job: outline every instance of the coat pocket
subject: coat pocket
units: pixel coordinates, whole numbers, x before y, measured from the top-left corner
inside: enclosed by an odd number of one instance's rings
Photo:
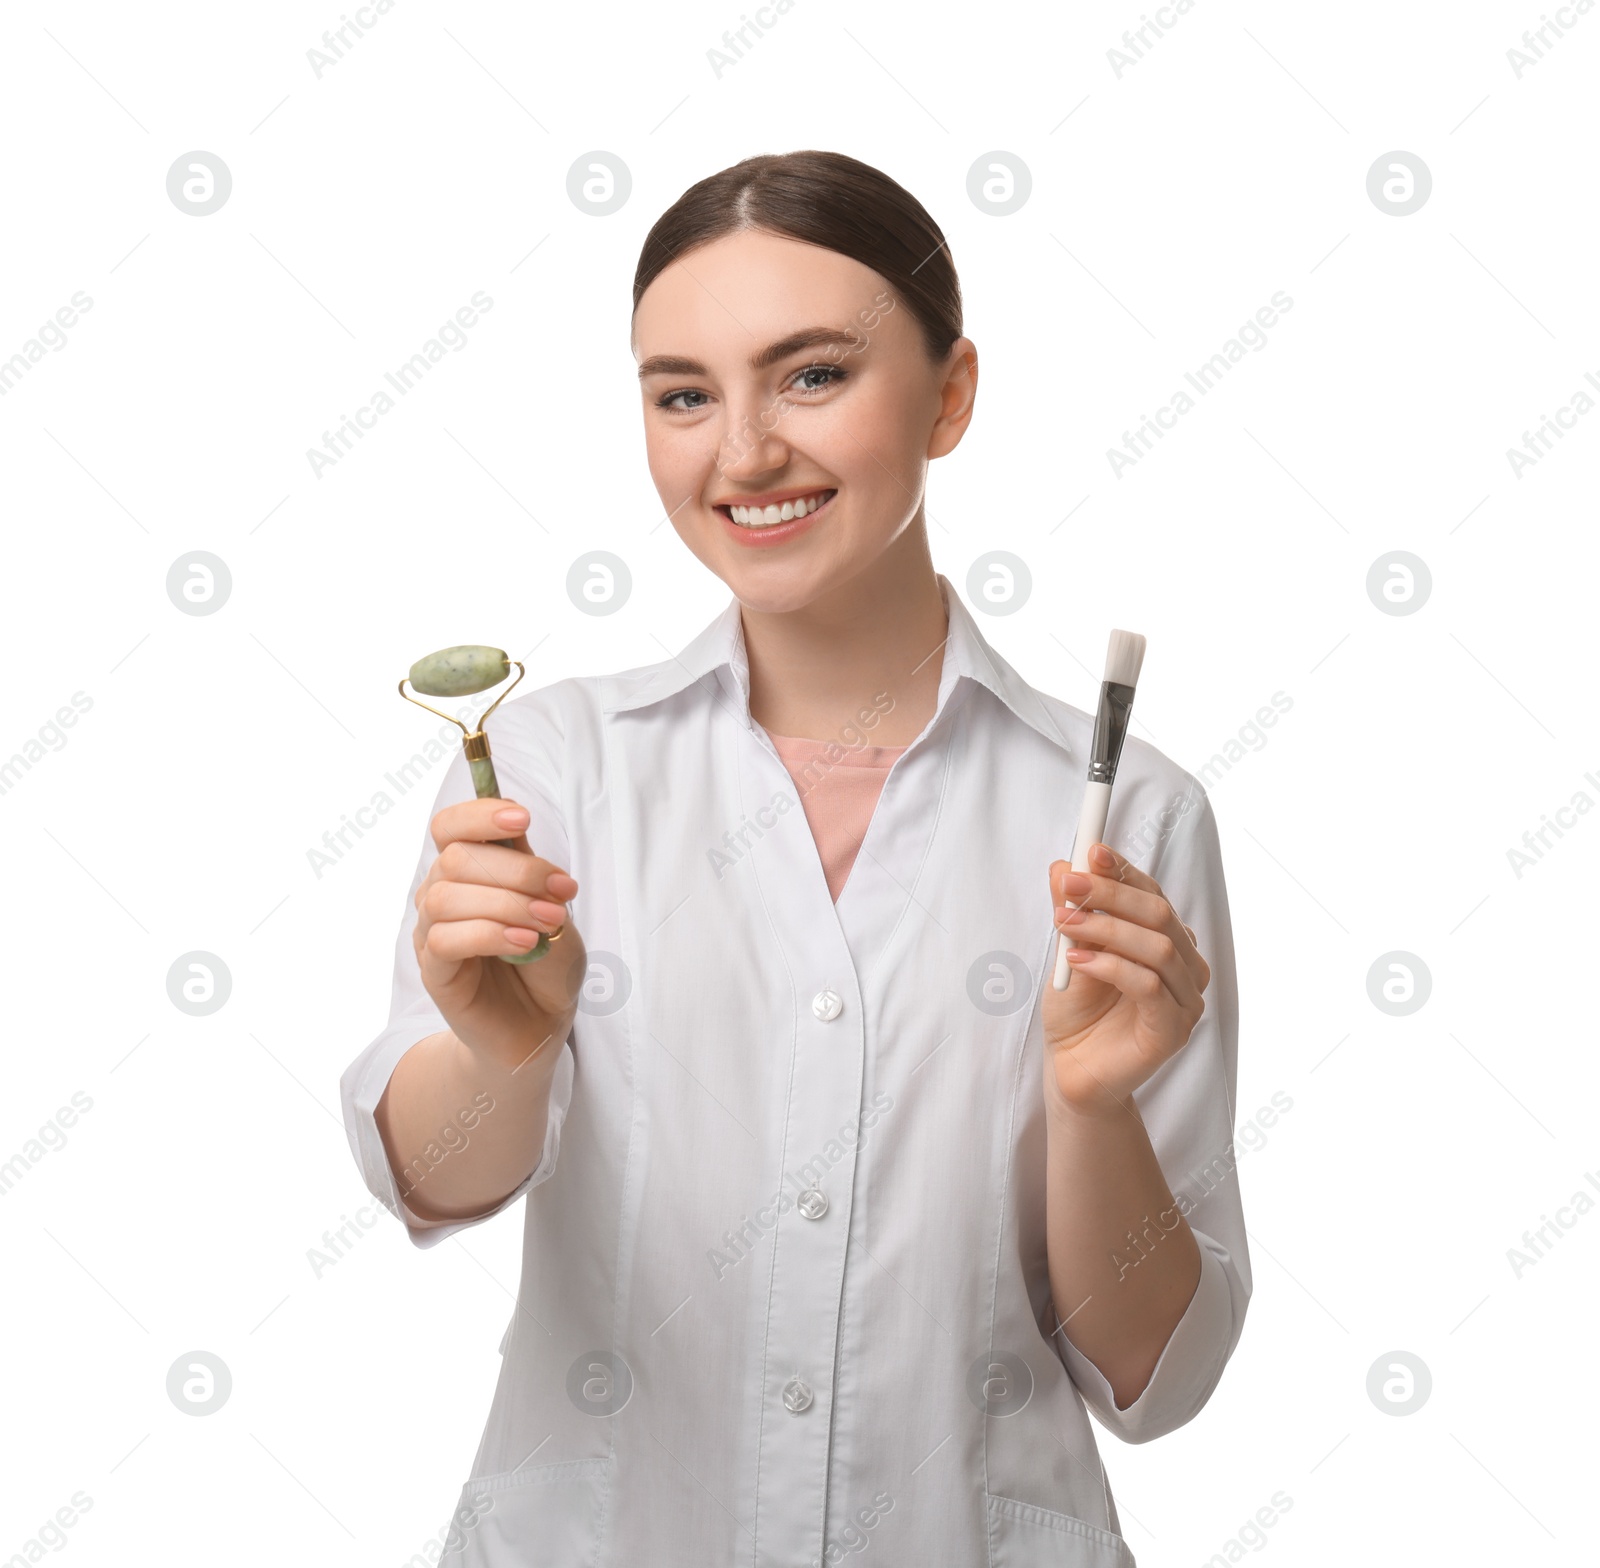
[[[1135,1558],[1123,1537],[1092,1525],[1083,1520],[1006,1497],[986,1495],[990,1568],[1136,1568]]]
[[[439,1564],[444,1568],[517,1568],[536,1563],[549,1568],[590,1568],[597,1558],[614,1476],[613,1460],[603,1458],[558,1462],[469,1480],[463,1488]]]

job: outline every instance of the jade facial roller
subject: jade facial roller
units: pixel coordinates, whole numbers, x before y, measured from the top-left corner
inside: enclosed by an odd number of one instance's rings
[[[480,645],[460,645],[437,651],[417,661],[398,685],[401,696],[456,724],[463,730],[465,752],[477,798],[498,797],[500,793],[484,723],[526,673],[521,661],[510,661],[504,650]],[[476,731],[469,731],[463,722],[406,693],[407,680],[416,692],[443,697],[457,697],[483,692],[506,679],[514,662],[518,676],[479,718]],[[519,965],[535,961],[548,954],[552,940],[559,932],[540,935],[537,945],[526,954],[500,954],[502,961]],[[493,841],[507,847],[517,847],[513,838]]]

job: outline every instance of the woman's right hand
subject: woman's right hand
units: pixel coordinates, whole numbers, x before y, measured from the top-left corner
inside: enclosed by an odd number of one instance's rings
[[[490,796],[441,808],[430,823],[439,853],[414,896],[419,915],[413,938],[423,984],[458,1039],[469,1049],[511,1069],[535,1056],[554,1059],[570,1031],[587,965],[586,949],[564,906],[577,892],[578,882],[559,867],[534,855],[524,833],[530,814],[514,802]],[[566,924],[543,958],[523,966],[501,962],[498,955],[528,953],[540,937]]]

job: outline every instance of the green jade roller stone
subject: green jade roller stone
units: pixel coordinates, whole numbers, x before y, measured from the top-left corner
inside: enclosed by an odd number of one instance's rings
[[[413,689],[425,695],[446,696],[464,696],[484,691],[508,678],[510,671],[508,656],[503,650],[479,645],[460,645],[435,652],[419,660],[412,666],[408,677]]]
[[[408,678],[413,689],[421,694],[446,697],[471,695],[498,685],[510,675],[510,662],[505,650],[481,645],[459,645],[427,655],[412,666]],[[477,798],[499,797],[500,791],[491,756],[467,759]],[[541,932],[537,945],[526,954],[501,954],[502,961],[524,965],[542,958],[550,951],[549,937]],[[515,840],[500,840],[507,847],[513,847]]]

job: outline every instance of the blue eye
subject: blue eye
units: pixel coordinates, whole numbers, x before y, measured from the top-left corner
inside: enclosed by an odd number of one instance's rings
[[[803,367],[794,373],[789,382],[789,388],[803,395],[819,393],[849,378],[849,372],[835,365],[817,363]],[[695,412],[710,401],[708,394],[697,388],[685,388],[666,392],[657,399],[654,406],[668,412]]]
[[[667,393],[658,399],[655,406],[665,409],[675,409],[679,411],[690,411],[703,405],[697,404],[687,407],[677,403],[677,399],[693,397],[705,398],[706,394],[696,389],[684,389]]]
[[[815,364],[804,367],[796,373],[797,390],[804,392],[814,392],[824,390],[830,385],[841,382],[848,377],[848,373],[837,366],[822,364]],[[799,384],[801,379],[814,373],[820,373],[828,379],[817,383]]]

